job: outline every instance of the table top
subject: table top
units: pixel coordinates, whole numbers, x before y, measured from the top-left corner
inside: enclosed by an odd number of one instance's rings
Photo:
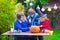
[[[2,35],[6,36],[11,35],[17,35],[21,36],[19,35],[24,36],[48,36],[50,34],[48,33],[36,33],[24,32],[19,32],[21,33],[16,32],[16,33],[8,31],[8,32],[3,33]]]

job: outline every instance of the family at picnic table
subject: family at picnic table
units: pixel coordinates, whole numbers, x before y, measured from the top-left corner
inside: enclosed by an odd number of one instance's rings
[[[41,9],[37,9],[37,13],[33,8],[30,8],[28,11],[28,16],[27,17],[23,14],[25,13],[20,12],[16,12],[16,18],[14,22],[14,30],[16,30],[24,32],[29,32],[30,31],[30,27],[32,27],[36,26],[40,28],[40,32],[43,32],[41,33],[46,32],[52,33],[50,32],[53,32],[49,30],[52,29],[50,27],[49,20],[47,16],[47,14],[43,14],[40,10]],[[14,40],[37,40],[37,36],[14,36]],[[38,38],[39,40],[43,40],[43,36],[38,36]],[[32,31],[33,31],[33,30],[32,29]]]

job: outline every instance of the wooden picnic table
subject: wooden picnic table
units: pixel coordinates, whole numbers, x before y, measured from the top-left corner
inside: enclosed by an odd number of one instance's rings
[[[48,33],[36,33],[24,32],[11,32],[9,31],[2,34],[4,36],[8,36],[8,40],[9,40],[9,36],[15,36],[13,35],[22,36],[48,36],[50,34]]]

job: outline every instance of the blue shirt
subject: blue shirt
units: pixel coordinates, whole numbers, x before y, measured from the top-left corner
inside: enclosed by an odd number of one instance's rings
[[[18,30],[18,29],[22,31],[22,32],[29,31],[29,28],[27,26],[27,21],[25,20],[22,22],[18,21],[20,20],[15,20],[14,23],[14,29],[17,30]]]
[[[40,23],[39,17],[38,13],[34,13],[33,17],[32,18],[29,14],[27,18],[28,21],[31,20],[31,23],[29,23],[29,26],[39,25]]]

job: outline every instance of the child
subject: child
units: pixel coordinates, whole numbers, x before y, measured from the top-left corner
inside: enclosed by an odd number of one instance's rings
[[[49,30],[50,30],[49,18],[48,20],[47,15],[48,14],[44,14],[39,10],[41,9],[37,7],[37,10],[36,8],[38,15],[39,13],[40,21],[40,25],[39,25],[41,30],[43,31],[44,29]]]
[[[41,32],[46,32],[50,33],[51,36],[53,32],[54,31],[50,31],[51,27],[50,29],[49,19],[47,18],[47,14],[45,14],[41,17],[40,18],[40,22],[41,22],[39,26],[40,26]]]
[[[29,28],[27,26],[27,21],[23,13],[17,12],[16,16],[17,18],[14,22],[14,29],[17,30],[21,30],[23,32],[29,31]],[[13,36],[15,37],[14,40],[25,40],[24,37],[25,36]]]
[[[34,25],[38,26],[40,24],[40,20],[38,20],[39,16],[38,13],[36,13],[34,9],[30,8],[28,11],[28,15],[27,20],[28,18],[28,24],[29,22],[30,26],[34,26]]]
[[[29,27],[36,25],[37,27],[40,23],[40,20],[38,20],[39,16],[38,17],[38,13],[36,13],[34,9],[30,8],[28,11],[28,18],[27,16]],[[36,37],[32,36],[31,40],[36,40]]]
[[[21,30],[22,32],[29,31],[29,28],[27,26],[27,21],[24,17],[24,14],[20,13],[17,13],[16,18],[17,16],[17,18],[14,23],[14,29],[17,30]]]
[[[48,14],[44,14],[41,18],[40,16],[40,25],[39,25],[41,30],[47,29],[45,30],[50,30],[50,27],[49,20],[46,15]]]

